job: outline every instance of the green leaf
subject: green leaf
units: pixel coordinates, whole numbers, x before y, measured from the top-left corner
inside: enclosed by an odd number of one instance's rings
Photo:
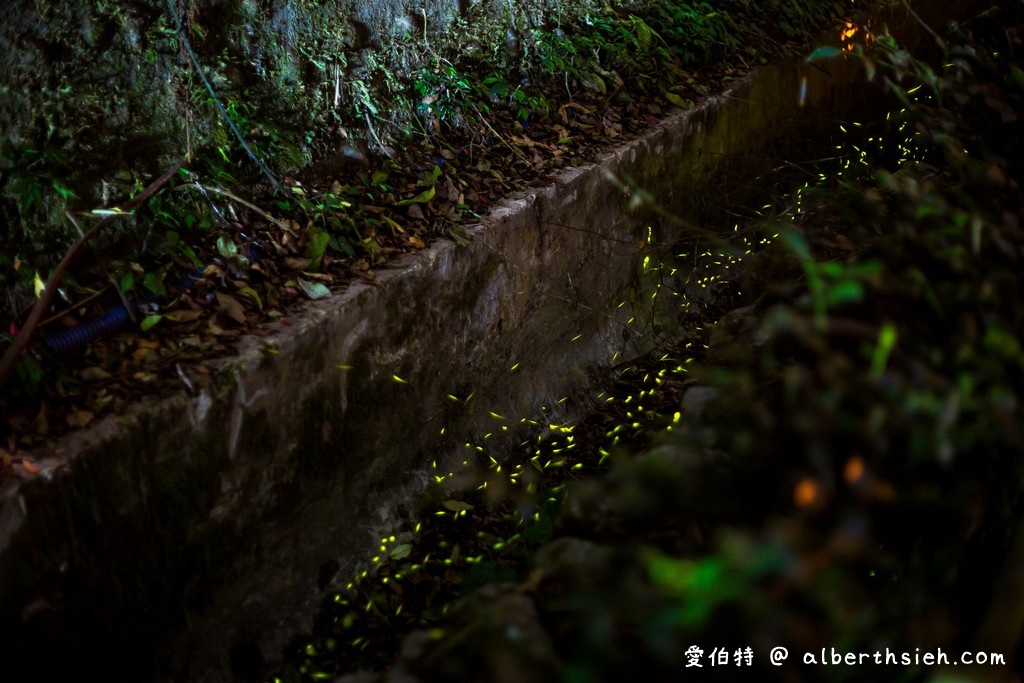
[[[194,266],[198,268],[203,266],[202,262],[199,259],[192,248],[183,242],[179,244],[179,249],[191,262]]]
[[[20,360],[16,367],[16,373],[20,381],[27,389],[29,394],[34,397],[38,395],[39,389],[43,376],[42,368],[38,361],[30,354],[24,354]]]
[[[465,511],[473,509],[473,505],[457,500],[448,500],[443,503],[443,505],[446,509],[455,512]]]
[[[1017,361],[1022,354],[1022,348],[1020,343],[1014,334],[1008,330],[996,324],[989,326],[986,330],[984,340],[984,344],[987,349],[1009,361]]]
[[[674,93],[665,90],[664,94],[665,98],[672,104],[678,107],[686,109],[692,107],[693,102],[685,99]]]
[[[237,246],[232,240],[223,235],[218,237],[216,245],[219,253],[225,258],[230,259],[238,253]]]
[[[145,332],[152,328],[162,319],[162,315],[156,314],[145,317],[141,322],[140,325],[141,330]]]
[[[165,298],[167,294],[163,281],[152,272],[147,272],[143,279],[143,285],[152,292],[157,295]]]
[[[886,322],[880,331],[878,341],[872,356],[870,375],[876,379],[882,375],[892,350],[895,346],[898,337],[896,329],[891,323]]]
[[[512,568],[500,566],[491,561],[484,561],[477,564],[471,565],[466,571],[463,578],[462,591],[468,592],[489,584],[510,583],[516,582],[517,574]]]
[[[811,256],[809,247],[806,241],[800,233],[795,230],[789,228],[785,228],[780,231],[779,236],[783,243],[793,251],[802,260],[810,260]]]
[[[119,283],[119,288],[122,293],[128,292],[134,289],[134,279],[131,273],[124,273],[121,277]]]
[[[263,303],[261,298],[257,292],[251,287],[244,287],[239,289],[239,293],[244,294],[250,298],[256,305],[259,310],[263,310]]]
[[[58,180],[52,180],[52,186],[64,199],[70,198],[77,199],[80,197],[75,192]]]
[[[327,247],[330,241],[330,235],[326,231],[315,229],[311,230],[311,238],[305,256],[311,260],[309,267],[310,272],[317,272],[320,268]]]
[[[607,94],[607,87],[603,79],[598,74],[591,72],[585,74],[581,74],[581,81],[585,86],[598,91],[603,94]]]
[[[806,59],[807,62],[812,62],[819,60],[831,59],[843,54],[843,51],[836,47],[832,46],[820,46],[809,54]]]
[[[441,177],[442,173],[440,167],[436,164],[429,173],[425,176],[423,180],[420,184],[421,186],[432,185]]]
[[[435,195],[436,191],[436,186],[431,186],[431,187],[412,198],[403,200],[396,202],[395,206],[405,206],[420,203],[425,203],[431,201]]]
[[[299,286],[309,298],[315,300],[330,297],[331,293],[329,288],[323,284],[318,282],[310,282],[299,278],[297,282]]]
[[[1014,81],[1020,90],[1024,90],[1024,72],[1020,68],[1016,66],[1011,66],[1011,75]]]
[[[399,560],[404,559],[410,555],[412,548],[412,544],[398,544],[391,550],[390,555],[392,559]]]
[[[342,236],[332,236],[330,243],[333,249],[344,251],[349,257],[356,258],[356,252],[349,240]]]
[[[826,301],[826,306],[832,306],[840,303],[853,301],[855,302],[863,300],[863,287],[861,283],[857,281],[849,280],[837,283],[828,290]]]

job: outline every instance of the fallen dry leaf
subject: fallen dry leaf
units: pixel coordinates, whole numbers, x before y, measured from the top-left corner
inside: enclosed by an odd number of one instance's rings
[[[192,322],[200,318],[204,315],[204,311],[198,310],[185,309],[183,310],[174,311],[164,315],[164,318],[173,322],[182,323]]]
[[[80,373],[80,379],[87,382],[98,381],[109,379],[113,376],[111,373],[104,369],[99,367],[86,367]]]
[[[302,275],[309,279],[314,280],[331,283],[334,281],[334,277],[327,273],[317,273],[303,272]]]
[[[84,427],[94,419],[94,415],[92,412],[85,410],[78,410],[68,415],[66,420],[70,427],[80,428]]]
[[[245,324],[246,318],[243,305],[236,299],[230,295],[217,291],[216,296],[220,311],[239,324]]]
[[[285,257],[284,262],[287,267],[299,271],[303,271],[307,270],[312,262],[313,259],[296,257]]]

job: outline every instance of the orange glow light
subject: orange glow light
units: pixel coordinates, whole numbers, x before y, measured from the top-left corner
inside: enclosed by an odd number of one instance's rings
[[[810,477],[806,477],[798,483],[794,490],[793,496],[795,505],[802,508],[809,507],[817,503],[821,497],[821,488],[815,479]]]
[[[866,48],[870,48],[873,43],[873,36],[869,29],[870,23],[863,27],[857,25],[852,22],[846,22],[845,26],[841,31],[839,41],[844,50],[852,52],[858,48],[858,36],[861,36],[860,41],[860,47]]]
[[[854,456],[848,460],[844,467],[843,474],[845,481],[849,484],[854,484],[862,479],[865,473],[865,464],[862,458],[858,456]]]

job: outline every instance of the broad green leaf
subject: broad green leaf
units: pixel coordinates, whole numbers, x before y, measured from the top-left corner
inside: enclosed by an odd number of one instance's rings
[[[143,279],[143,285],[152,292],[157,295],[163,297],[167,297],[167,292],[163,282],[155,273],[147,272]]]
[[[140,325],[141,331],[147,331],[159,323],[162,318],[162,316],[158,314],[148,316],[141,321]]]
[[[443,505],[446,509],[455,512],[465,511],[473,509],[473,505],[457,500],[448,500],[443,503]]]
[[[321,266],[323,257],[330,240],[330,235],[325,231],[315,229],[311,231],[311,238],[307,250],[306,255],[311,262],[308,268],[310,272],[317,272]]]
[[[405,206],[413,204],[424,203],[431,201],[436,193],[436,186],[431,186],[431,187],[412,198],[403,200],[396,202],[395,206]]]
[[[332,296],[329,288],[320,282],[310,282],[299,278],[297,282],[299,286],[309,298],[315,300]]]
[[[665,90],[664,94],[665,98],[672,104],[678,107],[686,109],[692,107],[693,102],[685,99],[674,93]]]
[[[124,273],[121,277],[119,283],[119,288],[122,293],[128,292],[134,289],[134,279],[131,273]]]
[[[230,259],[238,253],[237,246],[232,240],[223,235],[221,235],[217,240],[216,245],[219,253],[226,259]]]
[[[404,559],[410,555],[412,548],[412,544],[398,544],[391,550],[390,555],[392,559],[399,560]]]
[[[654,32],[643,20],[635,16],[631,16],[631,18],[633,25],[636,30],[637,39],[641,47],[647,49],[650,45]]]
[[[847,302],[855,302],[863,300],[863,287],[861,282],[850,280],[840,282],[829,288],[826,300],[826,306],[830,307],[837,304]]]
[[[820,46],[813,51],[807,56],[806,61],[811,62],[818,60],[822,60],[834,58],[842,54],[844,52],[835,46]]]

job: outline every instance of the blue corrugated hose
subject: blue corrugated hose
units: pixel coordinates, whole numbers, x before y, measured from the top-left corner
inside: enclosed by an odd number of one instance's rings
[[[78,350],[100,337],[116,333],[130,327],[132,323],[132,315],[123,303],[107,309],[99,318],[67,328],[44,337],[42,343],[48,351],[61,355]],[[205,272],[205,267],[199,267],[187,276],[180,279],[172,285],[181,291],[189,290]],[[264,255],[256,244],[246,244],[245,251],[251,262],[257,262]],[[147,304],[156,302],[155,295],[145,291],[140,303]],[[132,313],[139,313],[139,304],[131,301]]]
[[[103,315],[96,319],[76,325],[46,336],[42,341],[48,351],[61,355],[67,354],[84,346],[102,336],[115,333],[131,325],[132,319],[127,308],[123,304],[119,304],[107,310]]]

